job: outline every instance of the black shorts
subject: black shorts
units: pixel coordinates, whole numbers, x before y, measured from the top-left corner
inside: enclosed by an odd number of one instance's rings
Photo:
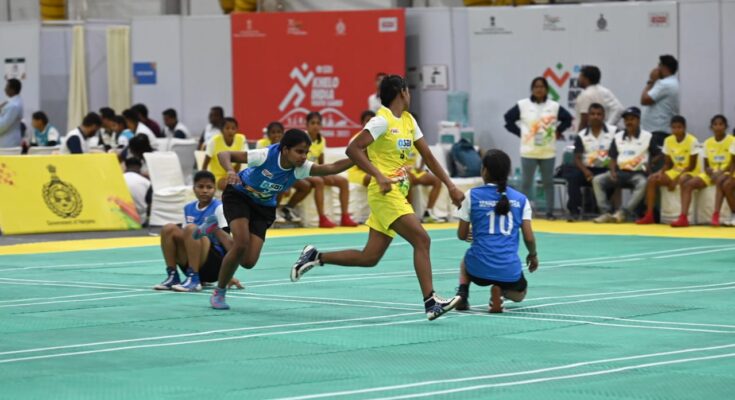
[[[485,286],[494,285],[499,286],[502,290],[507,291],[507,290],[511,291],[522,292],[527,289],[527,281],[522,273],[519,280],[515,282],[503,282],[475,277],[467,273],[472,283],[473,283],[479,286]]]
[[[256,203],[251,198],[235,189],[229,184],[223,193],[222,197],[223,209],[225,217],[229,226],[233,220],[240,218],[245,218],[249,220],[249,232],[265,240],[267,229],[274,223],[276,215],[276,211],[275,207],[264,206]]]
[[[212,245],[210,249],[203,265],[201,265],[199,271],[200,281],[209,283],[218,281],[219,272],[222,263],[223,255],[218,252]],[[179,265],[179,267],[185,274],[187,268],[186,266]]]

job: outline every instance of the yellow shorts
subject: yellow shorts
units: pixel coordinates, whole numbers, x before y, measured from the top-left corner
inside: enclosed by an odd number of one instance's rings
[[[368,204],[371,211],[368,219],[365,224],[373,229],[390,237],[396,237],[396,232],[389,227],[399,218],[405,215],[414,213],[414,209],[408,201],[402,192],[399,184],[394,184],[392,190],[384,195],[380,192],[377,184],[372,183],[368,188]]]
[[[710,186],[713,185],[714,182],[712,180],[710,176],[703,172],[694,176],[702,180],[706,185],[706,186]]]
[[[427,171],[418,169],[412,168],[409,173],[412,174],[415,179],[419,179],[425,175],[426,175]]]
[[[665,173],[672,181],[681,175],[691,175],[691,173],[690,172],[675,170],[676,169],[672,169],[665,171]]]

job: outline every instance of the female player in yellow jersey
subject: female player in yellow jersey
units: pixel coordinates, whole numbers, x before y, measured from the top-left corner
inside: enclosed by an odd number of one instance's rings
[[[402,237],[413,246],[413,262],[422,293],[427,316],[431,321],[455,307],[460,298],[456,296],[449,300],[442,299],[434,293],[430,257],[430,238],[406,198],[409,185],[405,169],[406,157],[414,145],[432,172],[447,186],[450,197],[455,205],[459,206],[465,195],[454,186],[451,180],[432,155],[415,120],[407,111],[410,104],[410,96],[404,78],[391,74],[382,80],[380,88],[382,106],[357,137],[348,145],[347,154],[353,162],[373,177],[368,188],[368,201],[371,211],[367,224],[370,228],[368,242],[362,250],[348,250],[321,254],[314,246],[307,245],[292,268],[291,279],[297,281],[314,266],[328,264],[344,266],[372,267],[381,259],[396,233]]]
[[[711,224],[719,227],[720,221],[719,211],[723,203],[723,183],[727,180],[732,157],[730,153],[730,148],[735,142],[735,138],[727,133],[727,119],[722,115],[715,115],[711,120],[711,129],[714,135],[706,140],[703,145],[704,167],[704,172],[695,175],[682,186],[681,195],[681,213],[678,219],[671,224],[672,227],[689,227],[688,214],[693,191],[715,185],[717,189],[714,211]]]
[[[673,117],[670,124],[672,134],[665,139],[662,153],[666,156],[664,169],[649,176],[646,192],[646,214],[635,222],[639,224],[651,224],[655,223],[653,211],[658,187],[665,186],[672,192],[677,185],[682,185],[694,175],[699,174],[696,170],[699,144],[695,136],[686,132],[686,121],[684,117],[678,115]]]

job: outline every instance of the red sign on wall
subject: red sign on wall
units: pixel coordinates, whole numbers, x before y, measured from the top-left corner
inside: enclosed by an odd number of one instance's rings
[[[361,128],[359,118],[361,113],[368,108],[368,97],[375,92],[375,76],[377,72],[405,75],[405,22],[403,9],[390,10],[334,12],[234,14],[231,18],[232,38],[233,82],[235,115],[240,124],[240,129],[251,140],[262,138],[262,128],[272,121],[280,121],[288,128],[306,128],[305,117],[310,111],[319,111],[323,117],[322,135],[326,137],[331,147],[346,145],[350,137]]]

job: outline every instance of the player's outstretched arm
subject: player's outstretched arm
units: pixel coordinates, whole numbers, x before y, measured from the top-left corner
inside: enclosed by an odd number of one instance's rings
[[[451,179],[435,158],[431,152],[423,137],[413,143],[414,145],[431,172],[443,182],[447,188],[451,199],[455,206],[459,207],[464,199],[464,195],[454,184]]]
[[[340,173],[348,169],[355,164],[349,158],[345,158],[330,164],[315,164],[311,167],[310,176],[318,176],[335,175]]]
[[[217,156],[220,164],[227,173],[226,184],[237,184],[241,182],[237,174],[237,172],[234,168],[232,162],[239,163],[247,163],[247,152],[241,151],[226,151],[218,153]]]

